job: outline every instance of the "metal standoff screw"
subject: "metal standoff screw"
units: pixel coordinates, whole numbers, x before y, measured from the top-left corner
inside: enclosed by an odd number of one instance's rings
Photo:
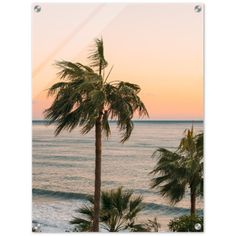
[[[200,5],[196,5],[194,8],[195,12],[197,12],[197,13],[201,12],[202,8]]]
[[[32,232],[41,232],[40,229],[41,225],[39,224],[38,223],[35,227],[35,224],[32,228]]]
[[[194,227],[196,231],[197,229],[197,231],[201,230],[201,224],[200,223],[196,223]]]
[[[37,5],[34,6],[34,11],[38,13],[41,11],[41,6]]]

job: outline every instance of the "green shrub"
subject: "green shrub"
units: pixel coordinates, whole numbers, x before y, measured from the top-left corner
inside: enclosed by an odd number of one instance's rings
[[[201,217],[194,215],[186,215],[176,218],[175,218],[169,222],[168,226],[171,232],[203,232],[203,217]],[[199,224],[201,225],[198,225]]]

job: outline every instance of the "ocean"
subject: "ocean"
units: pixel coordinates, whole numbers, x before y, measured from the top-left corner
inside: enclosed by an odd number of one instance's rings
[[[32,202],[32,219],[33,225],[40,224],[42,232],[64,232],[73,229],[69,222],[75,214],[75,210],[85,203],[87,194],[93,194],[94,188],[94,158],[95,154],[94,134],[94,130],[85,135],[81,135],[79,126],[71,132],[63,131],[58,137],[54,136],[55,125],[48,126],[42,121],[33,121],[32,178],[33,197]],[[138,220],[143,222],[156,216],[161,225],[160,231],[168,231],[168,223],[170,219],[189,213],[190,203],[188,192],[183,200],[174,206],[170,205],[168,200],[159,195],[155,189],[150,189],[150,181],[152,177],[149,173],[153,168],[156,160],[151,158],[152,153],[159,147],[161,147],[173,150],[177,147],[185,129],[190,128],[193,124],[196,132],[203,131],[203,122],[199,121],[134,121],[134,129],[129,140],[123,144],[120,143],[120,136],[118,131],[114,122],[110,123],[112,133],[109,139],[103,138],[102,169],[102,190],[107,190],[116,188],[122,185],[124,189],[133,189],[135,194],[143,194],[144,202],[145,207]],[[197,199],[197,214],[203,215],[203,199]]]

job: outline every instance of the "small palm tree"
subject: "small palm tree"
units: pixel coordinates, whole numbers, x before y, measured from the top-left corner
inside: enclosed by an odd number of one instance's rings
[[[135,231],[138,225],[135,221],[137,216],[143,208],[142,201],[142,196],[133,196],[133,191],[124,191],[120,186],[117,190],[103,191],[101,195],[101,204],[100,217],[101,227],[106,230],[110,232],[117,232],[122,230],[126,230]],[[92,231],[94,210],[94,200],[90,196],[89,200],[89,204],[82,207],[75,211],[81,215],[81,217],[75,217],[69,222],[75,226],[75,231],[80,231],[84,232]]]
[[[190,189],[191,203],[191,214],[194,215],[196,210],[196,196],[203,196],[203,133],[195,135],[193,128],[185,130],[184,135],[176,151],[173,152],[164,148],[159,148],[154,152],[152,156],[157,158],[157,162],[155,167],[150,173],[157,176],[152,179],[151,186],[153,188],[157,188],[162,195],[169,198],[171,203],[174,204],[180,201],[183,197],[188,187]]]
[[[144,116],[148,116],[145,106],[138,95],[141,89],[138,85],[121,81],[114,81],[108,82],[112,67],[107,75],[105,75],[105,69],[108,64],[104,56],[103,39],[95,39],[95,49],[88,58],[91,61],[89,67],[80,63],[73,63],[69,61],[60,61],[55,64],[59,67],[59,76],[62,81],[55,84],[49,88],[48,94],[55,97],[51,106],[45,112],[45,117],[51,124],[56,122],[57,127],[54,134],[58,135],[63,130],[71,131],[76,127],[80,125],[82,134],[86,134],[95,127],[95,179],[94,202],[94,212],[93,231],[99,232],[99,220],[101,177],[102,138],[102,130],[107,138],[111,133],[108,119],[116,119],[118,127],[122,135],[121,142],[125,142],[131,135],[133,128],[133,124],[132,120],[133,116],[136,112],[140,117]]]

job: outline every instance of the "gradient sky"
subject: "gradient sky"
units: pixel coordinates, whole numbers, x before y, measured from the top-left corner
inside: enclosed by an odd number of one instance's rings
[[[57,69],[53,65],[55,61],[63,59],[87,64],[87,56],[94,39],[103,36],[105,48],[105,56],[110,66],[115,65],[109,80],[122,80],[141,85],[142,90],[140,95],[150,113],[150,119],[185,119],[190,120],[203,119],[203,12],[195,13],[193,4],[186,3],[182,4],[147,4],[141,3],[133,4],[123,3],[71,4],[57,3],[40,4],[42,8],[40,13],[32,12],[32,99],[33,119],[43,119],[42,111],[50,106],[52,99],[47,97],[46,89],[58,80],[56,75]]]

